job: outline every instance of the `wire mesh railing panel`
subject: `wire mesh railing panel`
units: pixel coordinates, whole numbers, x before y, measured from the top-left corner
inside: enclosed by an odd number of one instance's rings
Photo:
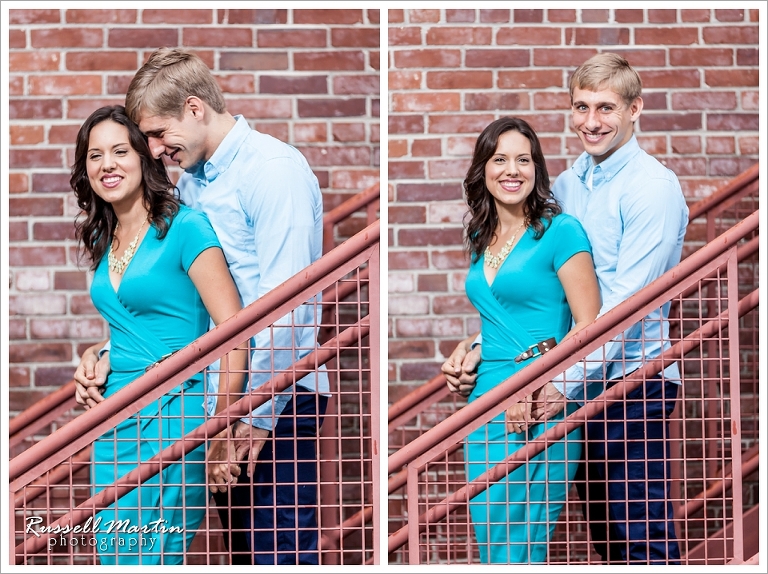
[[[377,374],[372,368],[371,329],[378,329],[378,317],[370,317],[370,261],[374,254],[378,262],[378,236],[372,233],[363,247],[353,247],[331,271],[294,278],[285,300],[261,313],[257,303],[242,316],[226,337],[211,332],[161,363],[149,365],[145,374],[112,395],[107,381],[105,401],[23,452],[11,462],[12,544],[16,564],[66,565],[151,564],[227,565],[232,564],[363,564],[374,559],[377,529],[370,519],[377,501],[373,500],[378,418]],[[250,359],[244,372],[213,361],[238,348]],[[104,421],[98,417],[122,400],[119,395],[138,394]],[[242,391],[242,379],[249,380],[250,393]],[[322,290],[322,308],[315,296]],[[152,373],[162,378],[153,385]]]

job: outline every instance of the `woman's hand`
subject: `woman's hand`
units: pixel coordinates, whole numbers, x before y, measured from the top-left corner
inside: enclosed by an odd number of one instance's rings
[[[209,487],[212,493],[221,492],[226,492],[230,484],[236,483],[241,471],[235,452],[235,445],[231,431],[231,427],[228,427],[213,438],[211,445],[208,451],[207,462],[207,468]]]
[[[530,394],[524,400],[517,403],[508,408],[506,412],[506,424],[507,432],[517,434],[526,433],[530,428],[531,424],[535,423],[531,415],[532,402],[533,398]]]

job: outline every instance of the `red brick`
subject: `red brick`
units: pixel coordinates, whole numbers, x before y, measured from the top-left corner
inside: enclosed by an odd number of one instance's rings
[[[611,27],[603,28],[581,27],[565,28],[565,43],[568,45],[628,45],[630,42],[630,32],[629,28],[615,28]],[[550,44],[560,42],[546,42]]]
[[[380,10],[378,9],[369,9],[367,12],[368,18],[370,23],[375,24],[379,24],[380,22]]]
[[[287,24],[287,9],[230,9],[228,10],[219,10],[226,19],[226,23],[231,24],[251,25],[260,24]],[[221,19],[219,23],[225,23]]]
[[[493,72],[489,70],[487,71],[461,71],[439,72],[427,72],[427,88],[432,89],[471,89],[475,88],[484,89],[489,89],[493,87]]]
[[[408,70],[410,71],[389,71],[388,78],[388,88],[390,92],[397,90],[409,90],[418,89],[421,85],[422,72],[414,71]]]
[[[11,266],[54,266],[66,264],[66,256],[64,248],[60,247],[39,247],[11,247],[9,250],[9,261]]]
[[[465,295],[461,295],[459,296],[435,296],[433,299],[433,312],[438,315],[447,314],[470,313],[477,312]]]
[[[84,291],[87,287],[87,275],[85,272],[77,271],[56,271],[54,274],[54,290],[61,290]]]
[[[608,21],[610,12],[606,9],[583,9],[581,15],[581,21],[584,23],[607,23]]]
[[[451,115],[435,116],[431,119],[429,127],[429,133],[468,133],[477,134],[481,132],[494,118],[492,114],[484,114],[482,115]]]
[[[440,9],[411,9],[407,11],[408,19],[410,23],[435,23],[440,21]]]
[[[526,49],[467,49],[465,55],[465,63],[466,67],[471,68],[481,67],[486,68],[497,68],[526,67],[530,65],[530,52]],[[500,75],[507,72],[500,71]],[[536,71],[532,71],[528,73],[536,73]]]
[[[342,123],[334,122],[332,126],[332,131],[333,141],[340,142],[360,142],[365,141],[365,124],[361,122],[349,123]]]
[[[71,344],[67,343],[61,343],[47,342],[45,343],[16,343],[9,345],[9,362],[14,363],[41,362],[59,362],[70,361],[72,358],[72,351]]]
[[[674,66],[704,66],[708,67],[719,66],[729,66],[733,65],[734,58],[732,49],[728,48],[670,48],[670,64]]]
[[[420,361],[417,363],[405,363],[401,366],[400,373],[400,380],[405,381],[411,380],[424,381],[430,381],[439,371],[441,362],[428,362]]]
[[[426,269],[429,265],[428,256],[427,252],[411,250],[398,252],[398,251],[389,250],[388,255],[388,267],[390,270],[399,269]]]
[[[105,336],[105,328],[103,319],[32,319],[30,322],[30,333],[32,339],[99,339]]]
[[[339,117],[362,116],[366,116],[366,100],[361,98],[343,99],[324,98],[322,99],[297,99],[297,105],[298,117]]]
[[[67,23],[83,24],[81,23],[102,24],[102,25],[109,24],[121,23],[123,24],[138,23],[137,19],[138,11],[133,9],[68,9],[65,14],[65,18]]]
[[[53,241],[70,239],[75,241],[75,231],[73,222],[37,222],[33,224],[33,239],[37,241]]]
[[[401,23],[405,21],[405,15],[403,9],[388,9],[388,23]]]
[[[93,305],[90,295],[71,295],[70,302],[70,313],[77,315],[92,315],[98,313]]]
[[[702,176],[707,174],[707,162],[706,158],[700,157],[696,158],[686,157],[669,157],[667,158],[658,158],[663,164],[674,172],[678,177],[695,176]]]
[[[351,169],[338,169],[333,172],[331,182],[331,186],[335,189],[343,189],[352,190],[356,192],[366,189],[372,185],[379,181],[380,174],[378,169],[374,170],[370,169],[353,170]]]
[[[421,92],[423,93],[405,94],[395,93],[392,97],[392,112],[439,111],[459,110],[461,105],[461,97],[459,93],[453,92]]]
[[[67,28],[55,28],[33,29],[30,32],[31,45],[35,48],[54,48],[77,47],[91,47],[98,48],[103,45],[103,32],[101,29],[89,28],[79,28],[69,27]]]
[[[672,94],[672,109],[705,110],[731,110],[736,108],[737,104],[736,92],[722,92],[708,91],[706,92],[676,92]]]
[[[363,15],[362,10],[346,8],[342,10],[336,9],[293,9],[293,20],[295,24],[322,24],[329,25],[333,24],[340,25],[345,24],[349,25],[363,23]]]
[[[743,91],[741,95],[741,104],[743,110],[757,110],[759,105],[759,91]]]
[[[577,20],[576,10],[570,9],[548,9],[547,14],[548,18],[547,18],[550,23],[569,23],[576,22]]]
[[[26,319],[10,319],[8,327],[8,340],[23,340],[27,339],[26,323]]]
[[[701,145],[701,136],[671,136],[671,148],[674,153],[681,154],[697,154],[701,153],[702,146]]]
[[[649,23],[675,23],[677,17],[676,10],[672,9],[648,9],[648,19]]]
[[[394,139],[390,138],[388,144],[388,155],[390,158],[397,157],[402,157],[408,155],[408,144],[407,140],[401,139]]]
[[[492,37],[492,31],[490,27],[434,27],[427,30],[426,37],[427,44],[432,45],[486,45],[491,43]]]
[[[273,118],[275,119],[292,117],[291,101],[287,99],[273,98],[267,98],[256,100],[247,98],[227,99],[227,108],[235,114],[241,114],[248,118]]]
[[[388,163],[388,177],[393,180],[400,179],[423,179],[425,174],[423,162],[418,161],[402,161],[390,160]]]
[[[44,140],[44,129],[42,125],[26,126],[22,126],[10,125],[10,141],[11,145],[32,145],[42,143]]]
[[[707,116],[707,122],[706,129],[717,131],[753,131],[757,132],[759,129],[759,118],[758,114],[739,113],[725,114],[708,113]]]
[[[446,9],[445,14],[446,22],[452,23],[456,22],[473,23],[475,20],[475,9]]]
[[[469,165],[469,160],[461,161],[452,160],[436,160],[428,162],[428,171],[430,179],[464,179]]]
[[[570,97],[568,93],[562,92],[558,93],[552,92],[535,92],[533,95],[533,108],[539,110],[567,110],[570,106]]]
[[[420,45],[422,41],[421,38],[421,28],[400,26],[401,27],[390,27],[388,30],[388,43],[390,47],[394,46],[411,45]]]
[[[378,28],[331,28],[331,45],[337,47],[378,47],[380,43],[380,36]]]
[[[267,52],[259,51],[257,52],[222,52],[220,56],[219,69],[224,70],[288,70],[288,54],[284,52]]]
[[[666,69],[664,70],[645,70],[640,73],[644,89],[661,88],[699,88],[701,80],[699,71],[694,69]]]
[[[107,42],[108,46],[114,48],[141,48],[154,49],[161,46],[192,45],[187,38],[182,38],[179,28],[111,28],[107,30],[108,35]],[[207,30],[213,31],[214,29],[205,28]]]
[[[702,115],[698,113],[691,113],[655,114],[643,114],[638,122],[643,131],[661,131],[698,130],[702,128]]]
[[[201,28],[193,27],[185,28],[181,31],[183,45],[193,47],[203,46],[216,47],[253,47],[255,39],[255,31],[249,28],[236,28],[232,26],[224,28]]]
[[[419,337],[462,336],[465,334],[463,320],[459,318],[443,317],[430,319],[414,318],[398,319],[396,322],[396,332],[398,336],[405,337]],[[454,348],[458,342],[454,342],[453,347]]]
[[[512,9],[515,24],[516,23],[539,23],[543,22],[543,9]]]
[[[24,78],[21,76],[13,76],[9,79],[8,94],[10,96],[19,96],[23,95],[24,91]]]
[[[423,133],[425,128],[424,123],[424,119],[422,115],[401,115],[389,114],[388,119],[388,130],[390,134]]]
[[[411,154],[415,157],[435,157],[441,155],[441,141],[438,139],[421,139],[419,140],[413,140],[411,147]]]
[[[390,296],[388,299],[388,308],[393,315],[422,315],[428,313],[429,307],[429,298],[425,296],[411,295],[402,295],[400,296]]]
[[[460,66],[461,60],[461,52],[458,50],[434,49],[425,49],[421,50],[399,50],[394,53],[394,63],[397,68],[433,68],[437,67],[456,68]]]
[[[16,119],[30,119],[39,121],[45,119],[61,119],[63,111],[61,99],[26,99],[11,99],[9,102],[9,117],[11,120]]]
[[[14,72],[27,71],[58,71],[61,57],[59,52],[51,51],[37,51],[28,52],[9,52],[9,69]]]
[[[351,75],[337,76],[333,78],[333,93],[339,95],[373,94],[378,95],[381,89],[380,84],[380,80],[378,74],[369,74],[365,75]]]
[[[19,269],[14,275],[14,281],[13,285],[17,291],[21,292],[32,291],[49,291],[51,287],[51,279],[49,271],[42,269]]]
[[[9,216],[59,216],[63,215],[63,202],[61,198],[33,198],[22,197],[18,198],[11,198],[9,201]]]
[[[435,350],[433,341],[390,341],[388,347],[388,357],[396,359],[401,359],[434,358]]]
[[[641,9],[615,9],[614,16],[616,23],[643,23],[644,19],[643,10]]]
[[[142,12],[142,22],[145,24],[210,24],[214,23],[212,10],[199,10],[187,8],[182,10],[178,9],[153,9],[145,8]]]
[[[13,295],[9,297],[9,315],[63,315],[66,311],[66,296],[62,295],[45,293],[47,294],[35,294]]]
[[[462,199],[463,196],[461,184],[426,183],[410,184],[400,183],[397,187],[397,202],[407,202],[440,201]]]
[[[9,383],[11,387],[29,387],[31,382],[30,369],[26,367],[13,366],[9,368]]]
[[[259,79],[259,94],[327,94],[327,77],[322,75],[314,76],[280,76],[262,75]]]
[[[443,274],[419,274],[417,281],[419,291],[424,292],[428,292],[432,291],[439,292],[444,292],[448,291],[447,275]]]
[[[498,88],[521,89],[527,89],[557,87],[563,87],[563,78],[561,70],[534,70],[527,71],[499,71],[498,80]]]
[[[589,58],[597,53],[595,49],[577,48],[535,48],[533,56],[533,65],[544,67],[576,67],[580,65]]]
[[[61,22],[60,13],[60,8],[55,9],[13,9],[9,10],[9,23],[13,25],[34,24],[51,24]]]
[[[326,30],[320,29],[261,29],[256,31],[257,42],[257,46],[262,47],[324,47],[328,46],[328,35]]]
[[[16,169],[27,168],[56,167],[63,167],[62,162],[62,155],[60,150],[52,149],[44,149],[32,148],[28,149],[18,148],[9,150],[9,166]]]
[[[102,106],[109,105],[120,105],[124,104],[124,95],[121,96],[100,98],[96,99],[92,98],[79,99],[73,98],[68,98],[68,119],[79,119],[83,120],[89,116],[94,110]],[[71,160],[66,163],[71,166]]]
[[[54,76],[50,75],[42,76],[30,76],[28,79],[29,91],[30,95],[84,95],[89,94],[96,95],[101,93],[101,76],[87,76],[82,74],[77,76]]]
[[[298,71],[321,70],[325,71],[338,70],[363,70],[365,66],[364,53],[361,51],[346,51],[342,52],[300,52],[294,53],[294,69]]]
[[[698,43],[699,39],[698,35],[699,33],[698,29],[685,27],[654,27],[650,28],[639,28],[635,29],[635,45],[649,44],[672,45],[688,45]]]
[[[447,154],[453,156],[462,156],[469,157],[472,155],[475,143],[477,138],[475,134],[471,136],[455,136],[447,138]]]
[[[371,50],[369,53],[369,60],[368,65],[373,69],[378,71],[380,68],[381,53],[377,50]]]
[[[757,45],[759,41],[759,33],[757,24],[749,26],[725,26],[703,27],[702,34],[703,39],[706,44],[752,44]]]
[[[510,9],[480,9],[480,22],[485,23],[503,23],[510,22]]]
[[[67,53],[65,63],[66,69],[74,71],[115,70],[123,70],[134,71],[138,69],[139,65],[136,54],[132,53],[117,51],[98,51],[94,52],[71,52]]]
[[[415,206],[407,206],[389,205],[387,209],[389,224],[401,224],[405,223],[420,224],[426,223],[426,208],[423,206],[413,205]]]
[[[740,155],[753,154],[758,154],[759,150],[759,137],[755,136],[746,136],[740,135],[738,138],[738,146]]]
[[[295,122],[293,128],[293,141],[300,142],[328,142],[328,130],[325,122]]]
[[[470,111],[499,110],[526,110],[530,108],[529,93],[518,93],[494,91],[489,91],[477,93],[469,93],[465,95],[465,110]]]
[[[759,54],[757,48],[737,48],[736,64],[740,66],[758,66],[759,62]]]
[[[711,11],[708,9],[681,9],[681,22],[709,22],[710,20]]]
[[[717,21],[722,22],[740,22],[744,21],[745,11],[742,9],[715,9],[715,17]]]
[[[706,151],[707,155],[732,155],[736,153],[736,148],[734,136],[706,136]]]
[[[216,77],[217,82],[224,93],[239,93],[252,94],[256,92],[255,85],[255,81],[252,75],[240,74],[222,75]],[[125,90],[121,90],[123,93]]]
[[[321,146],[317,147],[302,147],[299,149],[305,156],[311,166],[315,167],[334,166],[344,165],[349,166],[365,166],[367,167],[371,165],[371,152],[368,148],[356,147],[334,147]]]
[[[759,73],[757,69],[718,69],[716,70],[705,70],[705,76],[704,80],[705,84],[711,88],[722,87],[737,87],[742,86],[757,87],[759,84]]]
[[[43,399],[48,393],[48,391],[26,389],[14,390],[9,390],[8,397],[8,407],[10,412],[19,412],[25,410],[35,403]]]
[[[35,387],[60,387],[72,380],[74,375],[75,368],[72,366],[63,366],[59,367],[38,367],[35,371]]]
[[[496,41],[498,45],[560,45],[562,32],[560,28],[552,27],[527,27],[513,26],[515,27],[502,28],[497,32]]]
[[[714,176],[724,176],[733,177],[745,171],[757,163],[757,158],[733,157],[735,158],[714,158],[710,160],[710,174]]]
[[[22,49],[26,48],[26,33],[22,30],[12,29],[8,30],[9,38],[9,49]],[[13,70],[13,67],[9,68]]]

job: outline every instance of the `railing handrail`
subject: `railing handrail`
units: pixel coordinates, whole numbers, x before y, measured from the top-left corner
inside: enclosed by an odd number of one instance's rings
[[[127,418],[206,366],[228,351],[228,340],[241,336],[244,341],[267,326],[272,319],[281,317],[291,310],[293,301],[301,298],[305,300],[325,288],[319,286],[332,281],[332,274],[345,267],[378,243],[380,236],[380,221],[373,223],[280,285],[147,372],[108,400],[87,411],[66,425],[79,437],[87,429],[109,429],[120,420]],[[9,482],[20,482],[20,477],[30,474],[30,470],[44,461],[51,467],[68,457],[78,445],[79,441],[70,442],[58,431],[11,459],[9,466]]]
[[[625,329],[624,323],[641,307],[652,301],[670,285],[678,283],[680,277],[686,277],[706,262],[714,260],[759,227],[759,209],[755,212],[694,253],[657,279],[600,317],[515,376],[525,378],[525,385],[531,382],[548,370],[561,372],[578,361],[578,352],[590,352],[600,346],[600,340],[614,336]],[[438,444],[444,438],[470,422],[467,409],[461,409],[421,435],[396,452],[389,455],[388,468],[390,474],[396,472]],[[498,402],[509,397],[499,395],[499,386],[474,402],[484,404],[489,401]],[[520,374],[526,371],[525,376]]]
[[[350,215],[363,208],[377,201],[380,197],[380,183],[378,181],[361,192],[354,195],[326,213],[323,218],[323,225],[330,225],[338,223]]]

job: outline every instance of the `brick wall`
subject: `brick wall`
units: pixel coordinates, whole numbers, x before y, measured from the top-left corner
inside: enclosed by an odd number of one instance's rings
[[[121,103],[132,76],[153,49],[163,46],[184,46],[197,52],[209,65],[223,88],[230,113],[244,115],[255,128],[293,144],[305,154],[320,182],[327,210],[379,179],[379,9],[351,8],[340,10],[308,9],[11,9],[6,23],[9,35],[9,84],[4,91],[9,99],[8,227],[9,231],[9,326],[10,410],[13,414],[71,379],[82,350],[105,335],[104,323],[90,302],[88,266],[77,266],[73,222],[78,211],[68,183],[76,134],[82,121],[98,106]]]
[[[689,201],[699,200],[758,160],[758,9],[698,9],[693,6],[689,9],[548,9],[389,9],[389,39],[389,163],[389,377],[391,402],[439,372],[439,366],[461,338],[479,329],[479,322],[463,291],[467,261],[462,248],[462,218],[465,212],[461,185],[477,134],[491,121],[506,114],[526,118],[539,133],[553,180],[582,150],[577,137],[570,131],[567,80],[576,67],[596,52],[613,51],[624,55],[640,74],[644,84],[644,111],[635,130],[641,146],[677,173]],[[703,233],[695,224],[689,228],[688,240],[700,243]]]

